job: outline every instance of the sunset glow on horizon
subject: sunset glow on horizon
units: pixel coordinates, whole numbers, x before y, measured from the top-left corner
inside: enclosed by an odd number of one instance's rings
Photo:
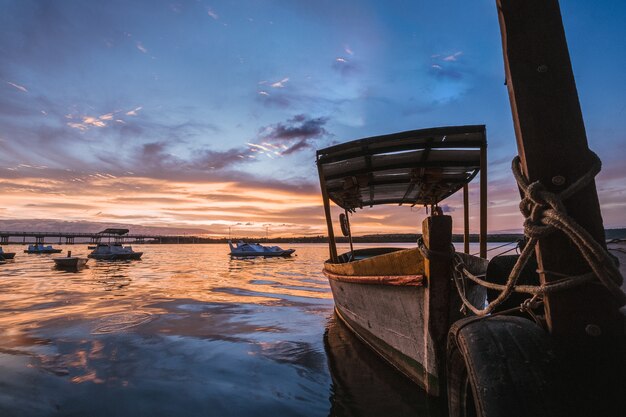
[[[118,2],[0,0],[3,11],[0,21],[0,220],[40,219],[112,223],[203,230],[209,236],[313,236],[327,233],[315,162],[315,150],[350,140],[395,132],[439,126],[485,124],[488,130],[489,232],[520,231],[519,194],[509,168],[517,150],[504,76],[500,35],[494,0],[426,2],[331,1],[295,2],[286,0]],[[606,229],[626,226],[626,116],[625,30],[626,5],[616,2],[574,0],[560,3],[590,147],[603,160],[603,169],[596,181]],[[355,234],[420,232],[425,209],[407,205],[358,210],[352,221]],[[462,231],[461,193],[442,202],[446,212],[454,217],[454,232]],[[478,232],[478,185],[476,179],[470,189],[472,232]]]

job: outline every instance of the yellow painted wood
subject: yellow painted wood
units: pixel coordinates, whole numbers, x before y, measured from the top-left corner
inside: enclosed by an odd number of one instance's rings
[[[352,262],[339,264],[327,262],[325,266],[326,271],[339,275],[358,276],[382,276],[417,275],[424,274],[424,261],[422,256],[418,249],[414,248],[394,252]]]

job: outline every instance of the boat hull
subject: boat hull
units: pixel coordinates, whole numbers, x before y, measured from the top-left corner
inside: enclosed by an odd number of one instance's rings
[[[396,285],[373,285],[361,283],[345,282],[334,279],[329,280],[335,303],[335,309],[339,318],[363,341],[389,363],[432,395],[439,395],[439,384],[435,359],[434,345],[425,327],[424,301],[425,293],[424,287]]]
[[[449,310],[451,323],[459,318],[460,301],[455,293],[448,295],[433,295],[430,289],[425,287],[425,263],[419,249],[372,248],[341,255],[339,263],[325,262],[323,273],[327,276],[333,295],[337,316],[366,344],[393,366],[423,388],[428,395],[440,396],[446,382],[440,380],[442,375],[440,352],[444,345],[437,335],[447,334],[448,324],[439,317],[437,311]],[[482,273],[486,268],[486,261],[469,255],[461,255],[468,266],[475,273]],[[474,295],[474,289],[469,289],[471,298],[484,299],[485,292]],[[434,310],[432,306],[439,306],[439,310]],[[348,259],[359,259],[349,263]]]
[[[87,264],[88,258],[68,257],[63,258],[55,258],[54,260],[56,268],[69,269],[77,269],[83,267]]]
[[[232,257],[288,257],[292,255],[295,251],[295,249],[288,249],[288,250],[273,252],[231,252],[230,255]]]
[[[99,260],[113,261],[122,260],[139,260],[143,254],[143,252],[135,252],[131,253],[109,254],[88,254],[88,258]]]
[[[62,251],[62,249],[54,249],[44,250],[30,251],[26,249],[25,251],[24,249],[24,253],[31,254],[46,254],[61,253]]]
[[[0,253],[0,258],[4,258],[6,260],[14,259],[14,258],[16,254],[17,253],[4,252]]]

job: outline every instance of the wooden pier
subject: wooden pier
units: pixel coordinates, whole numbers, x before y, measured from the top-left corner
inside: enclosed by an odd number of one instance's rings
[[[101,233],[54,232],[15,231],[0,231],[0,245],[12,243],[33,243],[42,244],[46,241],[69,245],[74,244],[76,239],[80,239],[78,243],[86,243],[95,244],[103,239],[107,239],[111,236]],[[197,236],[183,235],[165,235],[143,234],[128,234],[121,237],[122,242],[146,243],[148,241],[152,241],[152,243],[161,243],[164,241],[180,243],[185,243],[189,242],[194,243],[203,239]]]

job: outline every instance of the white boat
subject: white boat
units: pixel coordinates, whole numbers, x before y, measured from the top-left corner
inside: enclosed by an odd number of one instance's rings
[[[120,244],[99,244],[87,257],[99,260],[136,260],[140,259],[144,252],[135,252],[131,246],[123,246]]]
[[[2,258],[5,260],[12,259],[15,257],[15,253],[13,252],[4,252],[1,246],[0,249],[0,258]]]
[[[57,249],[52,247],[51,245],[45,246],[42,244],[33,244],[35,245],[30,245],[27,247],[29,248],[24,250],[24,253],[33,254],[47,254],[58,253],[62,252],[62,249]]]
[[[233,245],[232,241],[229,241],[230,255],[236,257],[288,257],[295,252],[295,249],[283,249],[277,246],[265,246],[254,243],[247,243],[240,241],[234,245]]]
[[[87,257],[99,260],[136,260],[140,259],[144,252],[137,252],[133,250],[131,246],[123,246],[122,241],[122,236],[128,233],[129,229],[107,229],[99,233],[104,237],[108,237],[109,239],[109,243],[99,243],[95,248]],[[114,238],[114,242],[110,243],[110,238]]]

